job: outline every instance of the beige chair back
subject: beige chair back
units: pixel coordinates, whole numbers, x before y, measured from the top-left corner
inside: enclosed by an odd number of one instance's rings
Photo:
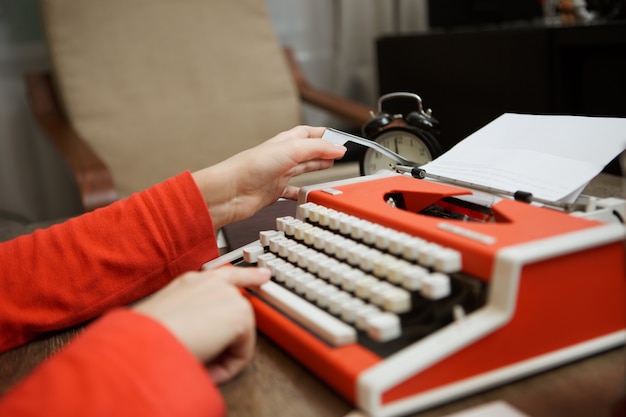
[[[300,122],[301,112],[298,97],[264,0],[40,0],[57,88],[70,123],[110,168],[121,198],[187,169],[194,170],[207,166],[254,145]]]

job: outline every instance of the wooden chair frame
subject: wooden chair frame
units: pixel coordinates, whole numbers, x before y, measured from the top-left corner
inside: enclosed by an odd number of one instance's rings
[[[62,109],[62,105],[55,90],[52,76],[49,72],[25,74],[25,78],[27,94],[31,109],[37,122],[71,169],[80,195],[84,211],[90,211],[107,205],[117,200],[118,196],[109,170],[104,162],[70,124]],[[373,109],[367,106],[315,88],[308,83],[291,50],[285,49],[286,59],[302,101],[313,105],[359,127],[359,128],[370,119]]]

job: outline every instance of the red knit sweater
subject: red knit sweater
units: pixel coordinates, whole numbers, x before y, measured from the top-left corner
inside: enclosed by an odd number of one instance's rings
[[[49,228],[0,244],[0,352],[20,345],[45,332],[60,329],[99,317],[68,345],[40,366],[28,377],[0,399],[0,416],[92,416],[215,416],[224,414],[224,406],[220,394],[202,365],[160,324],[147,317],[122,307],[157,290],[185,271],[198,270],[202,264],[218,255],[212,222],[205,204],[190,174],[185,173],[125,200]]]

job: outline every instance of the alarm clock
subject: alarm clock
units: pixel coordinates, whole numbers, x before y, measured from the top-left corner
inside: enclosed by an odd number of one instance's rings
[[[442,148],[437,138],[439,134],[439,122],[433,117],[430,109],[424,111],[421,97],[416,94],[404,92],[397,92],[381,96],[378,101],[378,114],[372,113],[372,118],[362,127],[362,133],[365,138],[374,141],[420,166],[433,160],[442,153]],[[394,162],[390,159],[373,149],[368,148],[360,158],[360,169],[361,175],[369,175],[384,169],[389,169]],[[402,112],[392,112],[386,111],[386,107],[400,108],[398,104],[402,105]]]

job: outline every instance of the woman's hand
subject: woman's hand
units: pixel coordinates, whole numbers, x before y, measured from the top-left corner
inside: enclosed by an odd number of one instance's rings
[[[136,304],[134,309],[155,319],[167,328],[202,361],[207,363],[213,378],[217,383],[229,380],[241,370],[251,358],[255,340],[255,326],[252,308],[236,287],[258,286],[270,279],[270,272],[262,268],[223,267],[212,271],[186,273],[150,297]],[[249,149],[213,166],[192,174],[207,204],[215,227],[219,228],[231,222],[247,218],[281,197],[293,199],[297,198],[298,188],[287,185],[290,178],[303,173],[327,168],[344,155],[347,148],[320,140],[325,129],[305,126],[299,126],[280,134],[256,147]]]
[[[270,271],[263,268],[222,267],[212,271],[192,272],[184,274],[156,293],[136,304],[133,309],[154,319],[162,324],[184,345],[203,362],[207,364],[210,374],[216,383],[225,382],[238,374],[251,359],[255,342],[255,323],[252,307],[236,287],[258,286],[270,279]]]
[[[288,185],[289,178],[307,172],[329,168],[333,165],[334,160],[343,157],[346,151],[345,147],[320,140],[326,128],[303,126],[299,126],[279,134],[273,138],[255,147],[242,152],[222,162],[193,174],[195,180],[206,201],[216,229],[229,223],[249,217],[262,208],[274,202],[279,198],[297,199],[298,188]]]

